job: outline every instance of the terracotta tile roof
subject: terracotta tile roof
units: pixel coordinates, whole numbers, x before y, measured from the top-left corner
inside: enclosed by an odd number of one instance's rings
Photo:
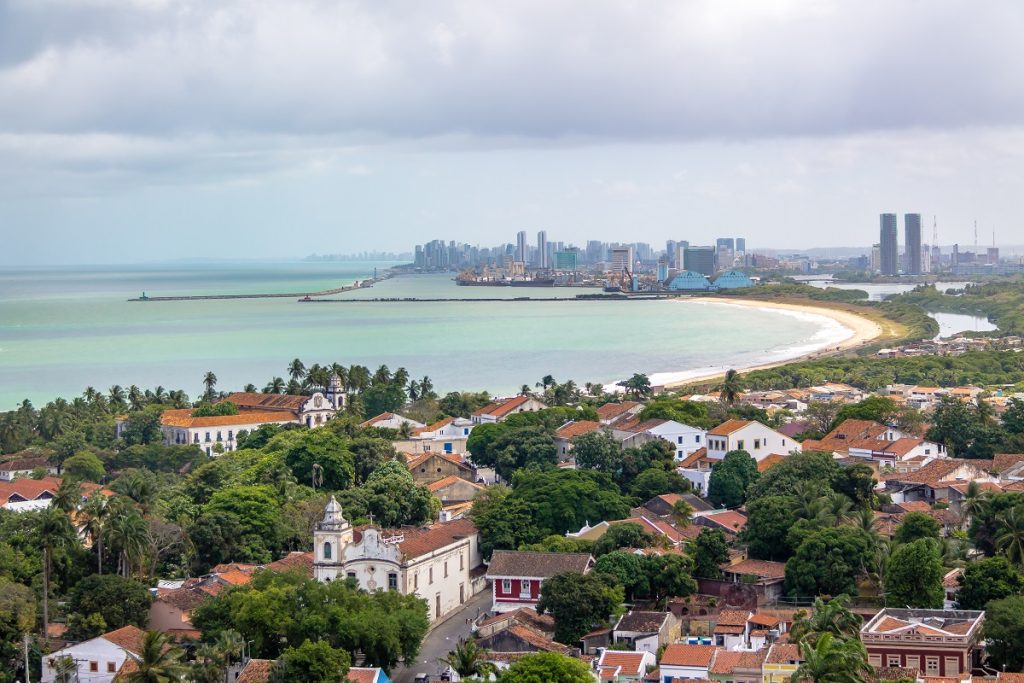
[[[474,412],[473,415],[489,415],[498,418],[502,418],[531,399],[527,396],[518,396],[502,401],[495,401]]]
[[[189,612],[212,597],[207,593],[194,588],[183,588],[161,592],[157,595],[156,600],[170,605],[184,612]]]
[[[137,671],[138,667],[134,659],[128,656],[119,668],[112,682],[113,683],[124,683],[128,681],[129,675]]]
[[[701,447],[692,453],[679,463],[678,467],[683,468],[690,468],[698,461],[707,456],[707,450],[705,447]]]
[[[646,432],[659,426],[666,423],[667,420],[654,418],[643,421],[638,419],[634,422],[631,422],[628,426],[615,424],[615,429],[622,431],[629,431],[637,434]]]
[[[778,626],[780,623],[780,619],[770,615],[759,613],[753,613],[748,619],[749,623],[772,628]]]
[[[233,571],[239,571],[244,573],[251,574],[258,570],[260,566],[255,564],[245,563],[238,563],[230,562],[216,565],[210,569],[210,574],[221,574]]]
[[[265,411],[276,411],[297,412],[312,397],[303,395],[271,394],[252,392],[234,392],[225,397],[222,401],[228,401],[233,403],[241,409],[251,409],[258,408]]]
[[[373,425],[378,422],[387,421],[395,417],[395,414],[390,412],[384,412],[366,420],[360,423],[360,428],[365,428]]]
[[[50,498],[55,494],[60,485],[60,479],[53,477],[45,477],[38,480],[27,478],[17,479],[13,481],[0,481],[0,504],[6,503],[12,499],[34,500],[48,493]]]
[[[722,610],[719,614],[715,623],[722,625],[745,626],[751,614],[749,611],[733,610]]]
[[[707,432],[708,435],[721,436],[727,436],[753,423],[753,422],[744,420],[730,419]]]
[[[127,651],[137,655],[141,653],[145,632],[133,625],[128,625],[121,628],[102,634],[102,638]]]
[[[979,469],[979,474],[984,474],[977,463],[966,459],[943,458],[934,460],[914,472],[896,474],[885,476],[884,479],[908,483],[917,483],[935,487],[947,481],[951,484],[960,483],[949,479],[953,472],[962,466]]]
[[[906,501],[895,505],[897,507],[906,512],[930,512],[932,508],[930,504],[924,501]]]
[[[478,490],[484,490],[486,487],[480,485],[465,479],[456,475],[450,475],[426,485],[426,488],[433,493],[454,484],[462,483],[471,486]]]
[[[506,630],[531,646],[541,651],[556,652],[568,655],[573,649],[560,643],[554,641],[541,632],[523,624],[515,623]]]
[[[260,659],[251,659],[246,666],[239,677],[235,679],[235,683],[265,683],[269,680],[274,662],[272,660]]]
[[[1014,672],[999,672],[997,675],[997,679],[998,683],[1024,683],[1024,673]]]
[[[40,467],[50,467],[49,462],[46,456],[7,460],[0,463],[0,471],[30,471]]]
[[[960,586],[959,579],[963,572],[963,568],[955,568],[946,573],[943,578],[943,584],[944,588],[957,588]]]
[[[997,454],[993,457],[990,471],[1001,473],[1016,466],[1021,463],[1024,463],[1024,454]]]
[[[717,635],[740,635],[745,633],[746,629],[744,625],[719,624],[714,627],[713,633]]]
[[[402,528],[393,532],[404,535],[404,539],[398,545],[405,558],[410,559],[430,553],[469,537],[477,533],[475,525],[470,519],[462,518],[453,521],[433,524],[427,527],[411,529]]]
[[[597,409],[597,413],[600,420],[606,421],[611,420],[643,405],[634,401],[624,401],[620,403],[607,403],[601,406]]]
[[[803,660],[799,650],[799,646],[795,644],[784,644],[776,643],[771,646],[764,663],[775,664],[785,664],[791,662],[799,662]]]
[[[567,553],[497,550],[493,553],[487,572],[487,577],[519,577],[546,578],[565,572],[575,572],[584,573],[589,567],[592,560],[591,555],[584,553]]]
[[[777,579],[785,577],[785,563],[762,560],[751,559],[747,559],[732,565],[724,565],[721,567],[723,571],[738,574],[754,575],[766,579]]]
[[[721,649],[717,650],[712,664],[709,669],[709,674],[730,674],[738,666],[742,659],[744,653],[739,651],[731,651]]]
[[[739,512],[734,510],[724,510],[722,511],[709,513],[701,517],[706,520],[712,521],[725,529],[735,533],[743,529],[747,520],[746,516]]]
[[[297,571],[309,577],[313,577],[313,568],[314,558],[312,552],[306,552],[296,551],[290,553],[284,557],[269,564],[265,568],[273,571],[280,572]]]
[[[960,635],[966,635],[974,625],[974,622],[966,621],[965,622],[955,623],[946,626],[941,629],[947,632]]]
[[[895,630],[909,626],[909,622],[904,621],[890,616],[887,616],[879,621],[871,630],[875,632],[886,632]]]
[[[161,414],[161,422],[163,426],[184,428],[223,427],[246,424],[260,424],[297,422],[299,418],[296,413],[273,411],[241,411],[235,415],[196,417],[192,417],[192,409],[173,409],[165,411]]]
[[[700,645],[670,644],[665,649],[660,662],[660,666],[709,667],[716,652],[716,647],[712,645]]]
[[[252,574],[234,570],[217,575],[217,578],[221,581],[234,586],[246,585],[252,581]]]
[[[510,612],[500,613],[479,623],[477,627],[482,627],[504,621],[517,621],[525,624],[539,631],[547,633],[553,633],[555,626],[554,618],[549,614],[540,615],[533,608],[523,607]]]
[[[1004,487],[992,482],[977,482],[977,486],[980,492],[997,493],[1004,491]],[[965,482],[963,483],[955,484],[949,487],[962,494],[966,494],[970,482]]]
[[[433,457],[438,457],[464,470],[472,472],[473,468],[462,460],[459,455],[432,451],[419,454],[406,460],[406,467],[411,471],[418,467],[429,460]]]
[[[786,456],[774,453],[769,455],[757,462],[757,466],[758,472],[763,472],[773,466],[784,460]]]
[[[669,615],[667,612],[646,611],[636,610],[625,613],[619,620],[614,629],[616,631],[622,631],[646,633],[650,633],[657,632],[664,624]]]
[[[867,676],[866,680],[876,683],[883,681],[894,681],[908,678],[915,681],[921,672],[917,668],[895,667],[872,667],[874,673]]]
[[[602,655],[599,661],[599,666],[606,667],[620,667],[622,675],[634,676],[641,675],[647,672],[644,662],[645,658],[643,652],[636,652],[605,650]]]
[[[346,679],[349,683],[377,683],[380,668],[351,667],[348,672]]]
[[[586,420],[581,420],[567,423],[556,430],[555,435],[556,438],[569,439],[598,430],[603,426],[598,422]]]

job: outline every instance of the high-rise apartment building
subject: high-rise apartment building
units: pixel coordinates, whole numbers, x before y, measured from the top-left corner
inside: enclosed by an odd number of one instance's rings
[[[674,240],[666,240],[666,254],[668,267],[673,268],[677,267],[677,242]]]
[[[617,273],[621,273],[624,271],[633,272],[633,246],[624,246],[622,247],[614,247],[611,251],[611,270]]]
[[[921,245],[921,215],[916,213],[908,213],[904,215],[905,235],[905,251],[906,267],[905,272],[910,275],[918,275],[922,273]]]
[[[527,242],[527,235],[525,231],[519,231],[517,234],[516,261],[523,262],[527,260],[528,251]]]
[[[744,254],[746,253],[745,238],[735,238],[735,252],[738,254],[742,253]]]
[[[897,275],[899,271],[898,246],[898,236],[897,215],[893,213],[882,213],[880,217],[880,271],[882,275]]]
[[[536,264],[538,268],[543,269],[551,268],[548,257],[548,245],[546,231],[542,230],[537,233],[537,255]]]

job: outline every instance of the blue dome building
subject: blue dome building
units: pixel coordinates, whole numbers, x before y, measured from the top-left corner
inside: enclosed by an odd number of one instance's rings
[[[713,289],[732,289],[753,287],[754,283],[746,274],[738,270],[730,270],[720,273],[715,279],[713,285]]]
[[[705,275],[694,271],[684,271],[677,274],[671,281],[668,286],[669,291],[708,291],[711,287],[709,280]]]

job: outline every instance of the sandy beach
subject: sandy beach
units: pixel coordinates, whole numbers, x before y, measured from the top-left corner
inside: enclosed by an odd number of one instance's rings
[[[787,311],[797,314],[829,318],[847,331],[844,338],[829,342],[803,354],[770,362],[743,367],[735,367],[737,371],[748,372],[831,355],[862,346],[880,337],[884,332],[882,326],[872,320],[848,311],[825,306],[807,305],[750,299],[679,299],[677,303],[688,305],[736,306]],[[684,378],[661,382],[656,381],[656,376],[652,376],[652,385],[662,389],[671,389],[693,384],[705,383],[723,376],[724,370],[720,368],[705,374],[694,374]]]

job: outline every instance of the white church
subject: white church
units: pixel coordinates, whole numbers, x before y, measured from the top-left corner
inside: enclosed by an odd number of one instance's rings
[[[462,519],[432,524],[428,526],[396,529],[381,529],[371,526],[355,528],[344,518],[341,506],[332,495],[321,520],[314,529],[314,577],[320,581],[351,578],[364,590],[397,590],[404,594],[414,594],[428,602],[430,621],[441,619],[461,606],[475,592],[473,577],[483,575],[478,569],[482,564],[478,532],[470,519]],[[477,584],[486,585],[481,579]]]

